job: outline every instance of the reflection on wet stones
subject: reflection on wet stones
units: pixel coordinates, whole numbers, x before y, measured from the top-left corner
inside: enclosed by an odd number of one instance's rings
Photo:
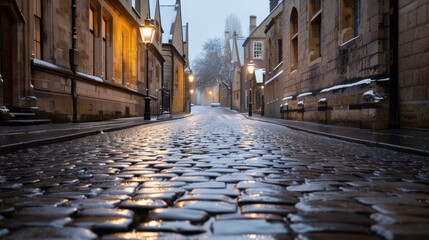
[[[245,120],[240,114],[233,114],[220,109],[203,116],[197,115],[188,119],[129,129],[76,140],[51,146],[30,149],[12,154],[0,155],[0,237],[5,234],[7,239],[45,238],[54,236],[60,239],[191,239],[292,239],[301,240],[350,239],[372,240],[381,238],[392,239],[411,237],[427,238],[426,228],[429,204],[428,189],[429,165],[425,158],[320,137],[272,125]],[[24,226],[60,226],[60,228],[33,228]],[[43,207],[31,210],[26,207]],[[71,225],[85,228],[70,228]]]

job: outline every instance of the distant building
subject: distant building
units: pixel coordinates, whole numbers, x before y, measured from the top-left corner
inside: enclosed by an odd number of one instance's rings
[[[284,49],[283,32],[284,27],[283,20],[283,5],[271,4],[276,6],[271,12],[267,18],[270,21],[264,26],[265,40],[265,64],[264,95],[264,112],[265,116],[274,117],[280,117],[281,114],[280,109],[288,106],[283,106],[282,103],[284,84],[283,77],[284,77],[283,72],[284,57],[283,50]]]
[[[185,86],[186,82],[185,75],[185,69],[188,64],[186,60],[187,52],[186,53],[187,48],[184,43],[184,36],[181,12],[181,0],[160,0],[162,28],[164,32],[163,36],[162,53],[165,60],[163,73],[164,75],[164,88],[165,92],[164,94],[169,96],[169,98],[165,97],[164,108],[173,114],[178,113],[185,112],[187,108],[186,99],[187,94]]]
[[[232,64],[231,71],[231,84],[232,88],[231,105],[231,109],[235,110],[239,112],[243,112],[244,108],[242,96],[242,86],[243,82],[242,75],[242,67],[244,63],[244,53],[242,45],[243,45],[245,38],[239,37],[234,32],[232,39],[230,39],[231,53],[231,60]]]

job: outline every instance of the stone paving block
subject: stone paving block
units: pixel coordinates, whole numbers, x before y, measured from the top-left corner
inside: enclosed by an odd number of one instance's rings
[[[245,214],[248,213],[253,213],[272,214],[276,214],[286,216],[290,213],[296,212],[296,209],[293,207],[284,205],[266,204],[250,204],[246,205],[241,206],[241,213]]]
[[[0,191],[0,198],[21,198],[19,197],[26,198],[30,198],[40,196],[43,194],[40,188],[19,188],[21,189],[8,190],[4,191]]]
[[[358,213],[362,213],[369,214],[375,211],[369,207],[363,205],[355,202],[347,201],[308,201],[306,202],[300,202],[295,205],[296,208],[302,211],[307,212],[319,213],[326,212],[339,212]]]
[[[250,204],[269,204],[288,205],[293,205],[297,203],[298,199],[292,196],[274,195],[266,195],[256,194],[254,195],[243,195],[239,197],[238,198],[238,203],[239,205]]]
[[[197,200],[208,201],[222,201],[235,204],[237,202],[236,199],[231,198],[225,195],[219,194],[188,194],[184,196],[183,196],[178,199],[178,202],[183,201]]]
[[[212,223],[211,228],[214,234],[225,235],[235,235],[260,234],[264,234],[277,235],[275,234],[284,235],[290,232],[286,225],[283,221],[271,221],[263,219],[243,219],[241,220],[224,220],[216,221]]]
[[[204,211],[209,213],[210,214],[218,214],[233,213],[237,211],[237,206],[234,204],[229,203],[221,201],[181,201],[176,204],[175,207],[178,208],[191,209]]]
[[[80,209],[97,208],[113,208],[117,206],[121,201],[117,199],[112,200],[100,199],[90,198],[88,199],[84,199],[72,201],[69,206]]]
[[[46,206],[55,207],[62,206],[69,203],[70,202],[66,199],[60,198],[50,198],[42,196],[38,197],[28,198],[12,198],[4,199],[4,204],[7,205],[12,205],[16,208],[33,207],[42,207]]]
[[[4,228],[0,228],[0,238],[4,237],[5,236],[8,234],[9,234],[9,230]]]
[[[177,188],[182,187],[188,184],[184,182],[174,182],[156,181],[152,181],[150,182],[146,182],[142,184],[142,188]]]
[[[376,236],[367,235],[363,234],[349,233],[331,233],[327,232],[329,233],[308,233],[300,234],[294,239],[297,240],[334,240],[338,239],[338,240],[342,239],[347,240],[380,240],[380,238]]]
[[[179,177],[174,177],[169,180],[172,181],[179,181],[189,183],[193,183],[208,182],[210,179],[206,177],[200,176],[177,176]]]
[[[24,228],[16,231],[4,237],[3,240],[16,240],[20,239],[43,240],[61,240],[70,239],[89,240],[93,240],[97,239],[97,235],[90,230],[82,228],[68,227],[59,228],[43,227],[38,227],[36,228]]]
[[[140,194],[134,195],[132,199],[150,199],[163,200],[168,203],[172,203],[177,199],[179,194],[172,192],[165,192],[161,193],[156,193]]]
[[[230,168],[224,167],[226,168],[211,168],[206,170],[206,172],[213,172],[221,174],[227,174],[239,172],[239,170],[238,169]]]
[[[130,200],[123,201],[119,206],[119,208],[129,209],[135,211],[145,211],[152,210],[158,208],[163,208],[168,206],[168,205],[165,201],[156,199],[128,199]]]
[[[79,216],[67,225],[69,226],[85,228],[90,229],[95,232],[117,232],[124,231],[128,230],[132,223],[133,223],[133,219],[128,217],[124,218],[123,217],[101,216]]]
[[[224,175],[216,178],[216,181],[228,183],[237,183],[241,181],[253,181],[255,180],[254,177],[243,174],[230,174],[228,175]]]
[[[356,199],[360,202],[367,205],[379,205],[377,204],[385,205],[383,204],[390,205],[404,205],[427,206],[427,204],[425,204],[412,197],[400,196],[392,196],[388,197],[382,196],[384,197],[357,197]]]
[[[384,214],[376,213],[371,215],[371,219],[381,225],[399,224],[424,223],[429,223],[429,218],[426,216],[414,216],[410,215],[394,214]]]
[[[78,210],[77,208],[67,207],[48,207],[44,206],[46,207],[27,207],[20,210],[14,215],[17,216],[49,216],[66,217],[71,216],[76,214]]]
[[[329,222],[344,223],[368,226],[369,226],[375,223],[371,219],[364,215],[357,214],[351,213],[327,213],[301,213],[289,214],[287,217],[289,221],[294,223],[307,222],[316,222],[314,223]]]
[[[16,209],[14,207],[10,206],[1,206],[1,202],[0,204],[0,216],[9,217],[13,215],[16,211]]]
[[[64,198],[70,200],[75,200],[82,199],[86,198],[86,196],[78,192],[57,192],[48,194],[44,195],[47,197],[58,198]]]
[[[193,176],[198,177],[198,176],[211,178],[211,179],[222,176],[222,174],[214,172],[198,171],[194,171],[192,172],[188,172],[183,174],[182,176]]]
[[[419,224],[405,224],[395,225],[397,224],[389,225],[373,225],[370,229],[383,237],[387,240],[406,239],[427,239],[429,235],[429,224],[425,223]]]
[[[113,186],[115,187],[111,187],[102,192],[103,194],[118,195],[131,195],[135,192],[136,188],[135,187],[117,186]]]
[[[216,220],[235,220],[254,219],[263,219],[273,221],[283,221],[284,219],[284,217],[280,215],[273,214],[255,213],[247,213],[243,214],[235,213],[233,214],[226,214],[218,215],[216,216]]]
[[[238,183],[237,183],[236,187],[241,190],[243,190],[251,188],[263,188],[279,190],[284,190],[284,188],[280,186],[271,184],[262,183],[258,181],[242,181]]]
[[[425,216],[429,216],[429,207],[425,207],[410,205],[406,205],[386,204],[380,204],[376,205],[371,206],[377,211],[384,214],[403,214],[408,215]]]
[[[215,194],[225,195],[234,198],[240,196],[240,192],[236,189],[206,189],[202,188],[204,189],[195,189],[190,192],[190,194],[196,195],[197,194]]]
[[[222,189],[226,188],[226,184],[222,182],[210,181],[206,182],[192,183],[182,187],[187,190],[200,189]]]
[[[106,235],[101,238],[101,240],[137,240],[148,239],[153,240],[157,239],[158,240],[173,240],[171,239],[180,240],[185,240],[189,239],[189,238],[181,234],[174,233],[156,232],[138,232],[132,231],[134,232],[122,233],[117,233],[110,235]]]
[[[349,232],[356,233],[369,234],[370,232],[370,227],[368,226],[359,225],[342,223],[324,222],[307,222],[303,223],[294,223],[290,225],[290,226],[294,232],[300,233],[321,232],[342,232],[340,233]]]
[[[92,208],[90,209],[84,209],[80,211],[79,212],[78,216],[81,217],[102,217],[121,218],[127,218],[132,219],[134,216],[134,212],[130,210],[124,209],[101,208]]]
[[[309,192],[328,191],[334,191],[339,189],[326,183],[306,183],[299,185],[286,187],[288,191],[305,192]]]
[[[0,222],[0,227],[15,229],[27,227],[55,227],[59,228],[64,226],[72,221],[72,219],[68,217],[64,217],[52,215],[53,216],[47,215],[16,215],[6,219]]]
[[[180,208],[165,208],[163,209],[156,209],[150,212],[147,219],[150,220],[174,221],[185,221],[187,220],[193,223],[201,224],[208,220],[209,216],[206,211],[188,209]]]
[[[174,193],[179,196],[184,194],[185,192],[185,190],[181,188],[140,188],[136,193],[136,195],[145,194],[163,193]]]
[[[143,223],[142,223],[137,227],[137,231],[159,232],[173,232],[185,235],[194,234],[198,234],[206,232],[205,228],[201,226],[192,225],[189,221],[151,221]]]

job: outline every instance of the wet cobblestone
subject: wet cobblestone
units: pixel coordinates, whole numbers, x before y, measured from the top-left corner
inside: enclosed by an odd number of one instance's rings
[[[185,119],[88,137],[64,143],[28,149],[0,156],[0,238],[5,239],[202,239],[294,239],[298,240],[317,239],[429,239],[429,159],[423,157],[360,145],[299,132],[271,124],[249,121],[240,115],[221,109],[196,108],[195,116]]]

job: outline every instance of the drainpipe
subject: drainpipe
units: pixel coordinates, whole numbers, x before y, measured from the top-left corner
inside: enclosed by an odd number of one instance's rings
[[[390,0],[390,5],[391,9],[390,16],[390,44],[391,52],[390,75],[390,87],[389,92],[390,98],[389,103],[390,107],[389,116],[389,128],[400,128],[399,111],[399,98],[398,83],[399,61],[398,56],[399,42],[398,38],[399,32],[398,24],[399,14],[399,6],[397,0]]]
[[[69,52],[70,61],[70,65],[72,72],[71,87],[72,109],[72,121],[73,123],[77,123],[77,104],[76,83],[76,66],[75,62],[76,44],[77,37],[76,24],[76,0],[72,0],[72,31],[72,47]]]

